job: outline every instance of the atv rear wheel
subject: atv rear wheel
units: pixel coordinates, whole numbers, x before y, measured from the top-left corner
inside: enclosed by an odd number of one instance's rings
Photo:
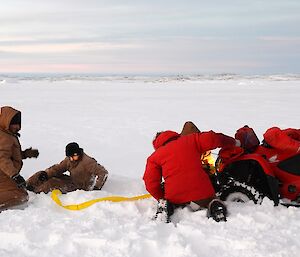
[[[238,181],[233,181],[228,184],[227,185],[222,187],[218,194],[217,194],[221,200],[225,201],[236,202],[240,202],[244,203],[249,201],[253,201],[256,204],[261,204],[262,201],[264,196],[253,187],[247,185]]]

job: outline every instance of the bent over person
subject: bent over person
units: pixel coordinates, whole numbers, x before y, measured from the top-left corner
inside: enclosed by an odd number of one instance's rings
[[[272,127],[267,130],[264,134],[264,144],[268,144],[270,146],[282,151],[298,153],[300,153],[300,129],[292,128],[285,129],[281,129],[277,127]]]
[[[73,142],[67,145],[65,150],[66,152],[66,158],[58,164],[53,165],[44,171],[39,171],[27,180],[27,189],[36,193],[42,192],[47,193],[54,189],[58,189],[64,193],[73,191],[80,189],[88,191],[93,190],[100,190],[106,181],[108,174],[107,170],[93,158],[84,153],[83,148],[82,150],[77,143]],[[68,170],[70,175],[65,174]]]
[[[21,112],[9,106],[5,106],[0,109],[0,211],[11,207],[20,205],[28,201],[28,195],[25,189],[26,185],[24,178],[20,175],[20,171],[23,165],[22,159],[30,158],[34,157],[37,158],[39,154],[38,150],[30,148],[23,151],[21,150],[21,146],[18,137],[20,136],[19,132],[21,128]]]
[[[238,144],[235,139],[220,133],[216,133],[212,131],[187,134],[182,136],[176,132],[170,130],[157,133],[153,143],[155,151],[148,157],[145,172],[143,177],[147,191],[156,199],[159,201],[158,212],[160,208],[166,208],[168,217],[172,215],[173,209],[168,207],[176,205],[184,206],[192,202],[198,206],[204,208],[208,208],[208,216],[213,218],[217,221],[226,221],[226,208],[224,204],[216,198],[214,189],[208,175],[203,168],[199,156],[205,152],[220,147],[229,147]]]

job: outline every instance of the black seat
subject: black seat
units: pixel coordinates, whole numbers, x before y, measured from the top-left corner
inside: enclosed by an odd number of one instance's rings
[[[292,174],[296,175],[300,175],[300,154],[295,155],[287,159],[280,162],[277,166],[280,169]]]

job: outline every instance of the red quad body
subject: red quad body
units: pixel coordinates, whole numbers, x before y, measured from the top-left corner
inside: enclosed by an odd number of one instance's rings
[[[221,186],[229,181],[228,178],[233,178],[238,180],[247,184],[247,180],[250,176],[264,177],[264,179],[255,179],[251,178],[251,183],[248,183],[251,186],[258,188],[258,191],[263,191],[268,192],[266,195],[276,203],[274,204],[278,204],[279,198],[285,198],[290,200],[299,202],[300,196],[300,152],[283,151],[272,147],[266,144],[262,144],[257,146],[249,152],[241,147],[236,147],[220,150],[219,157],[221,161],[217,169],[218,175],[224,180],[221,180]],[[260,171],[249,172],[249,166]],[[239,175],[244,174],[243,177]],[[264,180],[264,183],[260,182]]]
[[[296,200],[300,195],[300,170],[298,170],[298,175],[293,172],[288,171],[281,168],[280,164],[288,160],[293,158],[300,162],[300,152],[299,154],[284,152],[277,149],[263,147],[259,145],[255,152],[257,154],[260,156],[264,156],[264,161],[267,165],[263,166],[264,170],[267,174],[271,175],[278,179],[279,183],[279,191],[281,198],[286,198],[292,200]],[[264,168],[268,165],[270,169]],[[298,167],[300,167],[300,163],[299,163]]]

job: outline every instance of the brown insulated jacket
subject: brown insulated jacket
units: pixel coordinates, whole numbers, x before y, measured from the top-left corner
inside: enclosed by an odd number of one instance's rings
[[[19,173],[23,165],[22,158],[22,153],[20,144],[17,136],[13,134],[9,131],[9,126],[11,121],[15,114],[19,112],[11,107],[5,106],[0,109],[0,171],[4,173],[9,177],[13,177],[15,175]]]
[[[17,184],[13,181],[12,176],[19,174],[23,164],[22,159],[22,153],[20,144],[17,136],[13,134],[9,131],[9,127],[11,120],[18,111],[8,106],[0,108],[0,211],[10,208],[10,207],[20,205],[28,201],[28,195],[26,191],[22,188],[18,188]]]
[[[49,168],[45,170],[49,178],[54,177],[60,177],[64,172],[69,171],[72,182],[78,189],[89,190],[97,189],[101,189],[107,177],[108,172],[102,165],[98,164],[95,159],[83,153],[81,159],[77,161],[71,161],[67,156],[61,163],[54,165]]]

